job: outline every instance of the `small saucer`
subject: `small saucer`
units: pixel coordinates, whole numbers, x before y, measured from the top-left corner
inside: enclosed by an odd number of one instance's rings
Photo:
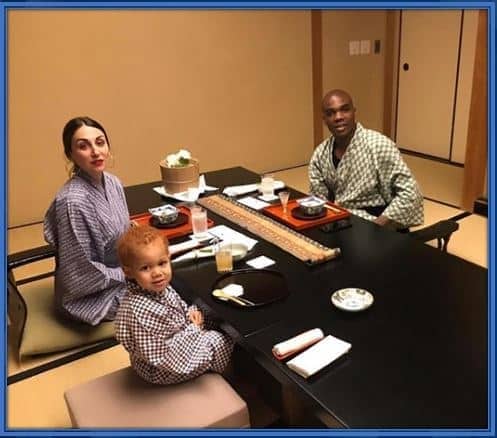
[[[259,199],[266,202],[270,202],[272,201],[279,200],[279,198],[278,196],[273,194],[274,195],[259,195],[258,198]]]
[[[188,215],[184,213],[180,212],[179,212],[177,217],[173,222],[164,224],[159,222],[159,221],[156,217],[152,216],[150,218],[150,225],[157,228],[162,229],[174,228],[183,225],[188,222]]]
[[[295,207],[291,210],[291,214],[294,218],[302,220],[312,220],[319,219],[325,217],[327,213],[327,209],[324,209],[319,213],[315,215],[307,215],[301,212],[300,207],[298,206],[296,207]]]
[[[331,295],[331,302],[338,308],[342,310],[353,312],[361,311],[366,309],[372,305],[374,301],[373,295],[369,292],[363,289],[353,288],[344,288],[346,289],[341,289],[335,292]]]
[[[214,239],[216,237],[207,231],[206,232],[200,233],[196,234],[198,235],[193,234],[189,237],[194,240],[195,240],[200,243],[203,243],[208,242]]]

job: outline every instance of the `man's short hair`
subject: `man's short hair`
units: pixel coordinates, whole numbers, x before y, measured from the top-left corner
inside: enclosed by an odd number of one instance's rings
[[[119,260],[122,266],[130,266],[136,256],[136,252],[138,248],[145,246],[158,239],[163,241],[167,252],[169,249],[168,241],[167,237],[155,228],[148,225],[141,225],[139,226],[130,227],[119,239],[117,245],[117,251]]]

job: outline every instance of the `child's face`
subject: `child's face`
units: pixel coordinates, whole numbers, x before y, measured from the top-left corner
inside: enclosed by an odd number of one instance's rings
[[[147,245],[140,246],[136,251],[134,261],[130,267],[124,267],[124,271],[129,278],[133,278],[143,288],[158,293],[162,292],[169,283],[172,277],[172,273],[169,254],[162,239],[156,239]]]

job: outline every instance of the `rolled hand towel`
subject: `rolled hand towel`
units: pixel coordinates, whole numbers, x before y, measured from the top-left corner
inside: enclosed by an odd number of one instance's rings
[[[273,346],[272,350],[273,354],[277,359],[281,360],[310,346],[324,338],[324,335],[321,329],[315,328],[302,333],[285,341],[279,343]]]
[[[287,362],[288,367],[303,377],[307,378],[314,374],[350,350],[351,344],[328,334],[325,338],[291,360]]]

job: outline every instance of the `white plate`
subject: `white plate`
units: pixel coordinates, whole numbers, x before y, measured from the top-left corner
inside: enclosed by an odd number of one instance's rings
[[[337,291],[332,294],[331,299],[332,303],[337,307],[343,310],[352,312],[359,311],[366,309],[372,305],[374,301],[373,295],[369,292],[363,289],[353,288],[345,288]]]

